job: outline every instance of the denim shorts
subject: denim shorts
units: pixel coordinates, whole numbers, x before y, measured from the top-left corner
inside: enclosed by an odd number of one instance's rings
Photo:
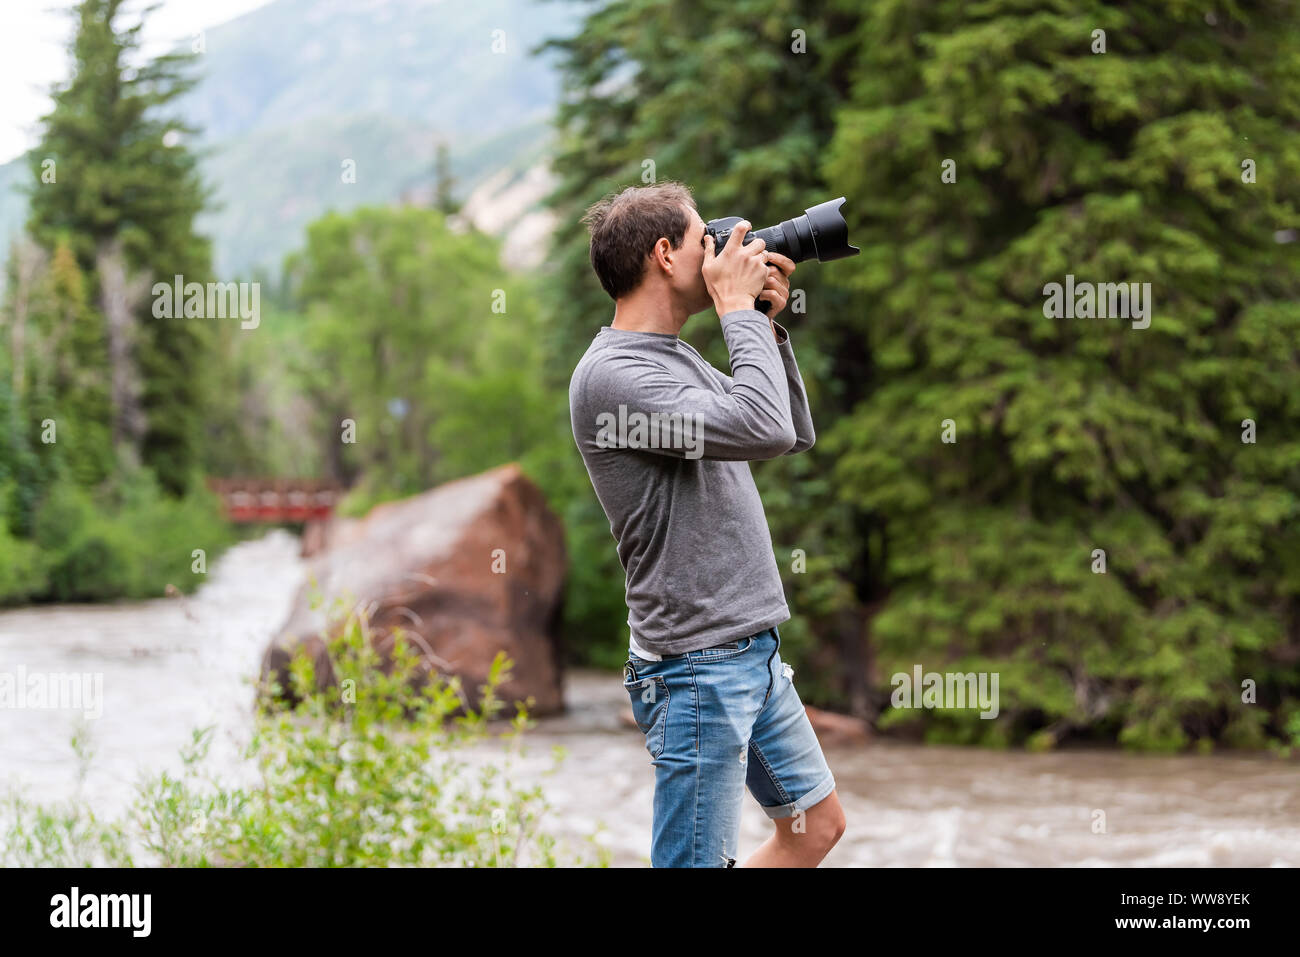
[[[623,680],[655,771],[651,857],[653,867],[731,867],[738,857],[740,811],[746,787],[770,818],[792,817],[817,804],[835,790],[835,782],[787,668],[779,658],[780,632],[775,627],[739,640],[654,661],[628,655]]]

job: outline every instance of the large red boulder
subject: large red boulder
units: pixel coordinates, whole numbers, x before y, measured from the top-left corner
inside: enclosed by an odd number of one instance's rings
[[[300,646],[315,658],[320,686],[333,684],[324,652],[327,608],[339,597],[368,609],[372,640],[382,652],[392,648],[393,630],[400,627],[436,672],[460,676],[467,698],[477,706],[477,695],[497,651],[504,651],[513,663],[510,678],[496,692],[507,704],[533,697],[530,713],[538,715],[562,711],[562,677],[559,620],[567,562],[561,521],[549,509],[540,490],[512,463],[479,475],[448,483],[413,497],[376,506],[364,518],[345,524],[308,563],[307,577],[287,621],[265,652],[261,669],[263,688],[272,676],[287,688],[287,664]],[[310,607],[314,588],[325,598],[318,608]]]

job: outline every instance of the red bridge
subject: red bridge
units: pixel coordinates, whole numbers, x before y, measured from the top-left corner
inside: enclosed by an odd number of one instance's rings
[[[230,521],[238,523],[292,523],[318,521],[329,518],[343,491],[342,487],[333,482],[296,479],[213,479],[207,481],[208,487],[221,498],[226,516]]]

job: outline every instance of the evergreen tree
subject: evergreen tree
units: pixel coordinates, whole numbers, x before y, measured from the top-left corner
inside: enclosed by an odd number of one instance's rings
[[[451,215],[459,210],[453,194],[455,181],[451,168],[450,150],[445,141],[439,141],[436,148],[435,167],[435,197],[434,208],[444,215]]]
[[[45,380],[37,391],[40,401],[29,404],[35,420],[50,419],[56,423],[59,438],[56,446],[77,484],[93,486],[110,476],[113,466],[108,379],[109,364],[102,317],[87,304],[84,278],[69,244],[60,241],[54,251],[45,280],[49,291],[34,321],[45,360]]]
[[[879,368],[878,387],[827,439],[844,501],[884,517],[890,599],[872,626],[888,672],[913,662],[1001,672],[1004,721],[953,723],[953,733],[992,740],[1034,731],[1044,745],[1084,728],[1148,747],[1177,747],[1199,738],[1253,744],[1282,729],[1279,706],[1300,684],[1296,652],[1300,647],[1300,391],[1297,386],[1300,274],[1293,246],[1277,242],[1274,232],[1295,223],[1300,179],[1300,25],[1289,3],[1253,3],[1210,14],[1179,3],[1030,4],[876,3],[859,28],[853,99],[841,115],[826,173],[853,195],[873,199],[855,224],[865,252],[852,278],[871,309],[844,317],[870,345]],[[1066,284],[1068,274],[1080,282],[1150,283],[1150,319],[1049,317],[1050,283]],[[1243,681],[1257,685],[1260,705],[1243,704]],[[1257,425],[1255,444],[1242,441],[1247,418]],[[956,429],[956,442],[941,441],[945,419]]]
[[[38,456],[32,448],[38,437],[40,417],[29,412],[27,407],[39,404],[44,376],[32,341],[39,338],[38,317],[48,310],[48,255],[36,244],[23,237],[12,245],[7,266],[6,293],[0,318],[4,336],[4,348],[0,348],[0,412],[3,416],[0,432],[0,512],[9,531],[22,538],[30,534],[35,509],[42,490],[47,485],[56,465],[49,456]]]
[[[119,24],[125,0],[82,0],[74,12],[78,28],[70,45],[72,76],[54,90],[54,108],[45,118],[41,144],[30,154],[33,174],[28,231],[48,249],[66,239],[89,286],[89,300],[106,313],[100,264],[119,253],[133,279],[170,281],[177,273],[200,283],[210,278],[208,242],[194,231],[194,219],[206,199],[194,156],[181,144],[183,135],[192,131],[168,115],[167,107],[194,83],[186,70],[190,54],[169,54],[143,62],[139,53],[140,21],[126,27]],[[139,379],[144,422],[138,453],[171,492],[184,491],[197,462],[200,411],[204,392],[206,350],[210,334],[201,319],[154,319],[147,298],[136,295],[128,305],[135,319],[134,351],[118,356]]]

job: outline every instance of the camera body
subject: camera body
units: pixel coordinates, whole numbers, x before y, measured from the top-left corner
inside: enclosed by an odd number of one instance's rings
[[[766,249],[781,253],[797,263],[815,258],[822,263],[859,254],[860,250],[848,243],[847,225],[839,209],[847,199],[840,197],[807,209],[803,215],[777,225],[749,231],[744,238],[745,245],[755,238],[763,238]],[[730,216],[708,221],[705,225],[705,233],[714,236],[714,254],[721,254],[736,225],[742,221],[744,217]],[[755,307],[758,311],[767,312],[771,304],[766,301],[756,301]]]

